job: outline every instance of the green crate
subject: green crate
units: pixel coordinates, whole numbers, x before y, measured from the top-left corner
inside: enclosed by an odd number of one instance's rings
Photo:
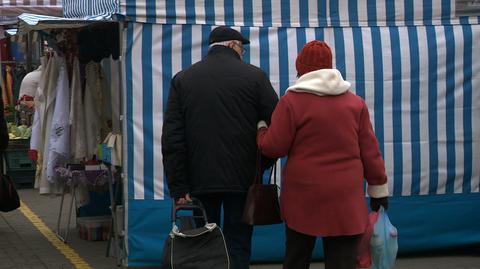
[[[16,188],[19,189],[29,188],[33,188],[35,183],[35,176],[36,172],[35,170],[23,171],[13,171],[7,170],[7,175],[9,175],[14,183]]]
[[[20,149],[18,150],[8,150],[4,152],[5,159],[6,161],[8,171],[9,170],[15,171],[16,170],[35,170],[36,166],[34,162],[29,159],[28,154],[28,149]]]
[[[25,149],[29,149],[30,147],[30,139],[10,139],[8,143],[7,151],[12,150]]]

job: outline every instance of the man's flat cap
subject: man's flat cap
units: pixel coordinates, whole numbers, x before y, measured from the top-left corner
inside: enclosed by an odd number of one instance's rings
[[[242,42],[242,44],[249,44],[250,42],[249,40],[244,37],[237,31],[233,29],[226,26],[219,26],[211,31],[209,38],[209,44],[213,44],[213,43],[231,40],[237,40]]]

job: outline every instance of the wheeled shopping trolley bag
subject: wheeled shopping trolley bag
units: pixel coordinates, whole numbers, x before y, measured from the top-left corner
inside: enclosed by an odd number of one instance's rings
[[[162,269],[229,269],[230,265],[229,256],[223,234],[219,226],[214,223],[208,223],[205,210],[199,200],[194,199],[192,203],[185,205],[174,205],[172,212],[172,229],[164,245],[163,262]],[[177,212],[187,210],[193,212],[193,217],[179,217]],[[201,223],[199,227],[195,227],[199,222]],[[179,228],[177,221],[181,222]]]

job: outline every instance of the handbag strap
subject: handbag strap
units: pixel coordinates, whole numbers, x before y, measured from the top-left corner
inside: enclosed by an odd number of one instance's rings
[[[277,184],[277,172],[276,174],[277,163],[275,162],[272,166],[270,172],[269,182],[271,182],[272,176],[273,175],[274,182],[273,180],[273,182],[276,186]]]
[[[254,184],[263,184],[263,175],[261,167],[261,152],[259,148],[257,148],[256,165],[256,170],[255,177],[253,183]],[[272,176],[273,175],[274,182],[275,186],[277,183],[276,178],[277,180],[276,170],[277,166],[276,161],[272,166],[270,170],[269,183],[271,182]]]
[[[256,165],[255,171],[255,175],[254,179],[253,184],[259,184],[262,182],[261,177],[262,179],[261,158],[261,152],[259,148],[257,148]]]
[[[4,168],[4,152],[0,152],[0,174],[4,175],[3,174],[5,173]]]

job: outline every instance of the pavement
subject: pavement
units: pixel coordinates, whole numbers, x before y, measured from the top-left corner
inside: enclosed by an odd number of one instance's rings
[[[37,190],[31,189],[23,189],[18,191],[23,203],[21,209],[6,213],[0,213],[0,269],[68,269],[72,268],[85,269],[89,268],[110,269],[118,268],[115,257],[106,257],[107,241],[88,241],[80,239],[76,230],[74,215],[71,220],[71,226],[67,243],[62,242],[54,235],[61,197],[55,196],[40,196]],[[480,246],[472,248],[452,250],[430,253],[421,253],[413,255],[399,257],[394,268],[399,269],[480,269]],[[249,267],[255,269],[281,269],[281,264],[258,264]],[[310,268],[315,269],[325,268],[323,263],[313,263]],[[65,204],[68,204],[70,198],[67,194]],[[64,218],[61,223],[66,223]],[[65,210],[64,216],[68,215]]]

